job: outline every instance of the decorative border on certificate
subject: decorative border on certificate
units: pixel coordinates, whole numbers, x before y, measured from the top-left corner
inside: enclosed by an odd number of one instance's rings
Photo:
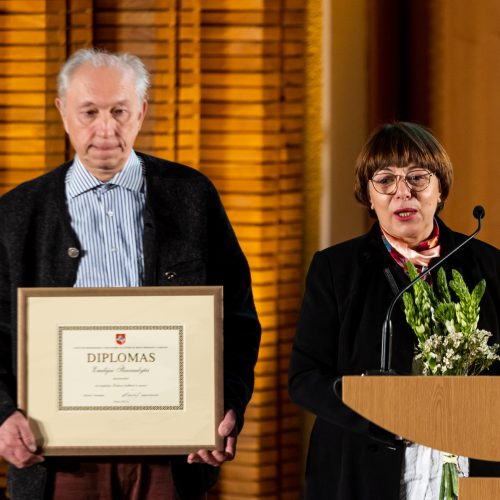
[[[184,327],[180,325],[95,325],[91,326],[58,326],[58,408],[62,411],[149,410],[184,410],[184,356],[183,347]]]
[[[39,447],[45,456],[169,455],[185,454],[202,449],[224,450],[224,440],[217,432],[224,413],[223,390],[223,291],[221,286],[192,286],[188,287],[82,288],[19,288],[18,293],[18,406],[27,416]]]

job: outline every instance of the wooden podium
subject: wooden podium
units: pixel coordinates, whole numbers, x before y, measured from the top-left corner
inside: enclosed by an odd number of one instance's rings
[[[342,398],[345,404],[369,420],[397,435],[426,446],[467,457],[486,460],[500,461],[500,377],[480,376],[476,377],[398,376],[345,376],[343,380]],[[459,482],[460,500],[500,500],[500,478],[461,478]]]

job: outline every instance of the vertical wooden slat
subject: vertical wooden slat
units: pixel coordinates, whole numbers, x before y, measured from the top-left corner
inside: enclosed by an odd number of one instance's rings
[[[287,380],[289,357],[296,326],[302,293],[303,218],[303,140],[305,87],[304,83],[305,51],[305,37],[306,1],[284,0],[282,16],[283,75],[282,90],[282,130],[284,139],[280,180],[280,242],[279,253],[281,257],[279,264],[279,335],[280,401],[280,465],[281,469],[279,491],[281,500],[298,500],[301,482],[300,473],[300,442],[297,438],[300,434],[301,427],[298,408],[290,403],[287,391]]]
[[[166,43],[163,48],[166,56],[166,68],[159,67],[152,76],[157,85],[163,89],[163,102],[167,107],[167,111],[162,113],[159,107],[153,118],[156,127],[157,121],[168,123],[167,128],[169,134],[155,134],[155,145],[158,146],[157,150],[169,151],[173,160],[177,160],[178,140],[178,129],[177,125],[179,98],[178,78],[179,72],[179,55],[178,51],[179,43],[178,37],[179,23],[180,16],[178,12],[178,6],[176,2],[171,2],[167,7],[167,26],[166,30],[167,36]]]
[[[68,27],[67,32],[67,50],[68,56],[80,48],[93,46],[93,0],[67,0],[67,10],[66,14]]]
[[[244,251],[251,265],[256,302],[263,328],[262,342],[256,372],[255,393],[247,411],[245,427],[239,439],[237,460],[222,467],[222,478],[213,497],[223,500],[278,499],[298,499],[300,487],[299,424],[297,408],[289,403],[286,386],[289,353],[296,322],[301,285],[302,247],[302,192],[303,54],[303,32],[304,2],[224,1],[203,0],[202,5],[202,36],[201,167],[216,183]]]
[[[201,54],[200,35],[201,28],[200,17],[201,8],[200,0],[179,0],[178,7],[179,26],[177,32],[177,66],[175,70],[177,81],[176,147],[174,159],[199,169],[200,163],[200,108],[201,92],[200,71],[201,67],[200,58]]]

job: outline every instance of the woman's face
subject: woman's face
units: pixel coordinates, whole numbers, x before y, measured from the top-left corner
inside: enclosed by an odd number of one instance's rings
[[[374,188],[373,182],[368,182],[368,193],[372,208],[376,213],[379,222],[387,233],[406,242],[411,247],[415,247],[422,241],[429,237],[433,229],[433,221],[437,206],[441,199],[439,181],[436,175],[432,175],[428,186],[420,192],[410,189],[406,183],[400,177],[395,194],[382,194]],[[406,167],[387,167],[377,171],[373,178],[387,181],[387,175],[411,175],[428,172],[420,166],[410,165]]]

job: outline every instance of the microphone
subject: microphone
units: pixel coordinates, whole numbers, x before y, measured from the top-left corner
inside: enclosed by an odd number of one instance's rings
[[[392,341],[393,335],[391,317],[393,309],[395,305],[405,292],[412,288],[415,283],[423,278],[439,266],[477,235],[481,228],[481,224],[485,214],[485,210],[482,206],[478,205],[473,208],[473,216],[478,222],[477,229],[460,244],[445,256],[439,259],[431,266],[413,280],[396,295],[388,308],[382,330],[381,369],[368,372],[369,375],[394,375],[397,373],[391,368],[392,354]]]
[[[479,222],[479,226],[481,223],[481,219],[484,218],[485,214],[485,209],[480,205],[478,205],[474,207],[473,211],[473,215]],[[479,232],[480,228],[480,226],[478,230]]]

